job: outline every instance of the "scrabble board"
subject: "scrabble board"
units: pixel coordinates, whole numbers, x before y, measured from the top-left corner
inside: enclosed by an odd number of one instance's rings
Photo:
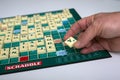
[[[24,71],[43,68],[49,67],[56,66],[73,63],[86,61],[99,59],[112,57],[111,56],[108,52],[104,50],[93,52],[89,54],[80,54],[80,50],[82,49],[76,49],[72,47],[67,47],[69,46],[65,45],[63,38],[66,33],[70,28],[72,24],[81,19],[81,18],[77,12],[73,8],[71,9],[66,9],[54,11],[45,12],[41,13],[30,14],[26,15],[21,15],[10,17],[4,18],[0,18],[0,74],[6,74],[11,73]]]

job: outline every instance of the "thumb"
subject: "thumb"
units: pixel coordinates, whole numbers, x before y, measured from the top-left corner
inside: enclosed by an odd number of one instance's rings
[[[97,27],[95,27],[91,25],[92,26],[90,26],[83,32],[81,32],[83,33],[79,35],[78,38],[77,42],[74,44],[74,47],[78,48],[82,48],[86,46],[90,41],[91,43],[91,41],[97,34],[97,29],[94,29]]]

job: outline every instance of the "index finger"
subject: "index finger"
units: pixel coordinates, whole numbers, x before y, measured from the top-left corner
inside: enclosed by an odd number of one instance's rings
[[[70,31],[69,29],[64,38],[64,40],[65,40],[70,37],[73,36],[74,36],[80,32],[81,31],[85,30],[89,25],[92,21],[92,16],[88,17],[87,17],[80,20],[75,23],[71,26]]]

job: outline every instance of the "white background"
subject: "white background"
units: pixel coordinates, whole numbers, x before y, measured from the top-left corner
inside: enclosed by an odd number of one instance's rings
[[[112,58],[103,59],[91,61],[79,63],[67,65],[55,67],[49,68],[40,69],[29,71],[22,72],[10,74],[4,75],[0,75],[0,80],[120,80],[120,53],[110,53],[112,56]],[[49,11],[62,9],[67,8],[75,8],[82,18],[99,12],[107,12],[120,11],[120,0],[0,0],[0,17],[6,17],[18,15],[34,13]]]

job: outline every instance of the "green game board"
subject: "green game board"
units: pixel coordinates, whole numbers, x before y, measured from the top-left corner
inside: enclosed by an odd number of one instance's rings
[[[99,51],[84,55],[82,54],[80,54],[80,49],[69,48],[69,47],[64,44],[64,42],[63,38],[66,33],[70,28],[70,26],[80,19],[82,19],[81,18],[75,10],[76,9],[62,9],[64,10],[53,11],[41,13],[32,14],[26,15],[16,16],[5,18],[1,18],[0,21],[0,29],[1,27],[0,34],[0,74],[4,74],[16,72],[25,71],[34,69],[43,68],[54,66],[62,65],[72,63],[80,62],[98,59],[111,57],[111,56],[107,51],[103,50],[104,51]]]

